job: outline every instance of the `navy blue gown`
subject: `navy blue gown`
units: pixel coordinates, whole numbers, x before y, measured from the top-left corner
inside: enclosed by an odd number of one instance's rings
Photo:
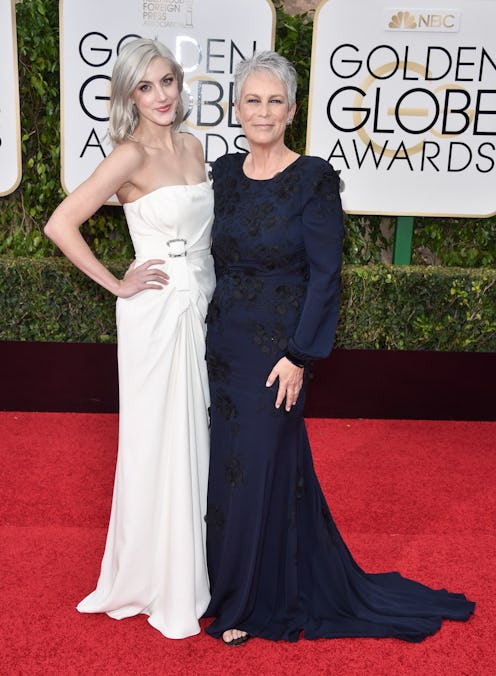
[[[475,606],[462,595],[431,589],[396,573],[367,574],[355,563],[336,527],[316,477],[303,416],[304,390],[290,413],[274,407],[278,382],[268,389],[265,384],[269,372],[286,351],[306,362],[327,356],[332,347],[338,317],[343,225],[338,176],[323,159],[303,156],[270,180],[253,180],[245,176],[242,166],[246,155],[239,153],[219,158],[212,167],[216,205],[212,244],[218,282],[207,316],[207,359],[211,391],[211,452],[207,516],[207,550],[212,599],[205,615],[215,618],[206,631],[216,637],[234,626],[262,639],[297,641],[302,633],[306,639],[341,637],[393,637],[417,642],[439,629],[442,618],[466,620]]]

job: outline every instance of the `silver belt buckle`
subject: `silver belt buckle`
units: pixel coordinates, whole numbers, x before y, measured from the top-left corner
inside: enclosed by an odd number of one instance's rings
[[[169,248],[169,257],[173,258],[186,256],[187,254],[186,248],[187,240],[181,238],[173,239],[166,241]]]

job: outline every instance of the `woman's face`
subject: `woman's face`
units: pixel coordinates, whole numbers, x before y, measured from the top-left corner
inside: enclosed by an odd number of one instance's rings
[[[272,145],[282,144],[284,140],[284,135],[288,119],[292,119],[296,107],[295,103],[288,109],[287,87],[278,77],[265,71],[259,71],[253,73],[246,78],[243,84],[239,101],[235,105],[235,111],[245,134],[250,144]]]
[[[161,126],[168,126],[172,124],[175,118],[180,95],[179,93],[177,80],[168,61],[161,57],[155,57],[150,63],[142,79],[135,88],[131,98],[137,108],[141,123],[144,119]]]

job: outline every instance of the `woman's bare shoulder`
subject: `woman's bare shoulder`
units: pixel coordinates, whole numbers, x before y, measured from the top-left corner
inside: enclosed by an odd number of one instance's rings
[[[199,139],[189,131],[179,131],[179,135],[185,147],[193,151],[198,151],[198,149],[202,149],[202,145]]]
[[[146,155],[146,151],[142,144],[129,140],[115,146],[110,154],[115,158],[121,161],[138,162],[142,162]]]
[[[180,136],[183,143],[183,148],[187,153],[193,155],[203,166],[204,160],[204,153],[202,144],[199,139],[189,132],[180,132]]]

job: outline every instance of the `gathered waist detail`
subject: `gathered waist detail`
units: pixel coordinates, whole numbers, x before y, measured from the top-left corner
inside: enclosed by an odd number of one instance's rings
[[[175,259],[196,259],[212,255],[211,254],[210,248],[198,249],[186,249],[182,252],[178,253],[173,248],[172,252],[169,248],[164,249],[163,245],[155,247],[147,247],[148,250],[140,249],[135,252],[135,259],[141,263],[154,258],[160,258],[168,262]]]
[[[188,249],[186,240],[180,239],[174,239],[167,242],[165,251],[163,241],[159,247],[153,247],[153,251],[147,253],[142,250],[136,253],[136,262],[139,264],[153,258],[163,258],[170,274],[170,283],[178,290],[190,290],[190,282],[189,278],[190,274],[188,262],[198,261],[199,259],[211,257],[211,253],[210,248],[196,249]]]

